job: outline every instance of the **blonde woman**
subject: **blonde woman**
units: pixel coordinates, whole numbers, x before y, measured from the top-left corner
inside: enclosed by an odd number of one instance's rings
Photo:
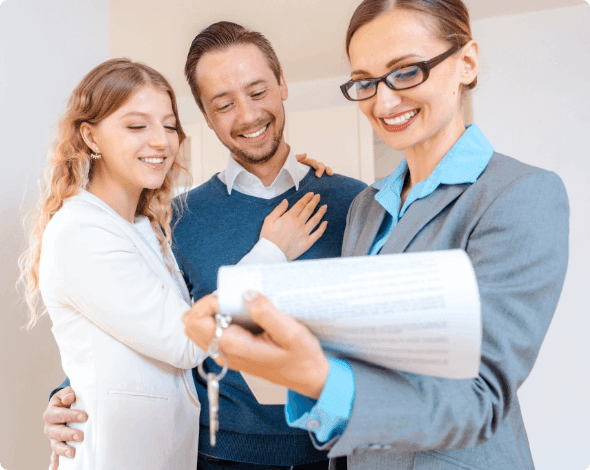
[[[74,90],[59,126],[59,140],[47,170],[47,190],[42,194],[29,248],[21,260],[31,313],[29,327],[34,325],[40,317],[34,304],[39,291],[53,323],[52,331],[59,346],[63,367],[77,393],[72,409],[83,410],[88,416],[86,423],[73,423],[71,427],[83,431],[84,442],[71,442],[76,454],[74,459],[60,459],[60,469],[196,469],[200,408],[190,370],[205,358],[205,353],[184,335],[181,315],[191,309],[189,294],[170,248],[174,182],[183,169],[176,158],[185,136],[179,121],[174,92],[163,76],[147,66],[124,59],[112,59],[93,69]],[[287,254],[294,258],[308,249],[323,233],[323,223],[313,235],[306,231],[292,232],[298,252]],[[285,215],[310,214],[319,202],[307,194]],[[284,204],[276,209],[264,226],[272,225],[285,210]],[[323,213],[310,218],[316,226]]]

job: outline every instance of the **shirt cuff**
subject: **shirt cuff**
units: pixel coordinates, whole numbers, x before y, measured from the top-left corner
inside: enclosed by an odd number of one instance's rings
[[[326,383],[318,401],[289,390],[285,407],[286,419],[288,425],[313,432],[318,441],[326,442],[343,433],[347,425],[351,413],[355,390],[354,374],[348,363],[341,359],[329,358],[330,368]]]
[[[247,264],[251,265],[256,264],[275,264],[285,262],[287,262],[287,258],[280,248],[270,241],[264,238],[260,238],[259,240],[249,253],[242,258],[237,264],[240,265]]]

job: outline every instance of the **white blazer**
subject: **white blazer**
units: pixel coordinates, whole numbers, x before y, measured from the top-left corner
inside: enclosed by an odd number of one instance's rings
[[[178,269],[172,274],[145,238],[129,223],[98,198],[84,190],[68,200],[48,224],[43,236],[39,272],[42,297],[53,323],[52,331],[60,350],[63,369],[69,378],[78,398],[71,408],[87,411],[89,417],[87,423],[73,423],[71,427],[84,430],[84,442],[67,442],[77,450],[74,459],[60,458],[59,470],[78,469],[196,470],[200,408],[191,372],[205,357],[205,353],[185,336],[181,316],[190,306],[189,294]]]

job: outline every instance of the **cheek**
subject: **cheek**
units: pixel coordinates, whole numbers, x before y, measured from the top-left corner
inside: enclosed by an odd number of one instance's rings
[[[372,123],[372,108],[373,108],[372,104],[372,100],[367,100],[365,101],[359,101],[358,104],[360,110]]]

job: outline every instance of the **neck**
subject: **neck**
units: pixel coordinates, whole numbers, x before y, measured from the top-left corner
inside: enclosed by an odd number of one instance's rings
[[[464,121],[460,113],[457,113],[453,119],[445,126],[429,139],[405,150],[404,152],[408,167],[410,177],[407,181],[408,185],[405,189],[408,191],[416,184],[427,179],[442,159],[459,139],[465,131]]]
[[[110,207],[119,215],[130,223],[134,223],[136,210],[138,205],[139,199],[143,190],[142,188],[132,188],[121,185],[109,178],[105,178],[101,171],[96,171],[88,185],[87,191],[98,197]]]
[[[230,155],[250,173],[258,177],[264,186],[267,187],[273,183],[285,163],[290,151],[290,148],[283,138],[276,152],[267,162],[258,163],[244,162],[232,154]]]

